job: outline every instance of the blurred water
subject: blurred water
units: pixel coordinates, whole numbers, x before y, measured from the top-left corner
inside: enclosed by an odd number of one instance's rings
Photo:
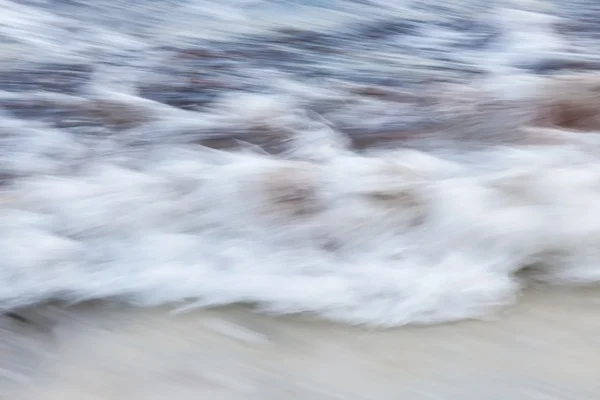
[[[511,303],[534,280],[565,284],[596,283],[600,275],[596,262],[600,243],[598,139],[592,134],[556,130],[538,137],[523,128],[533,121],[540,105],[553,96],[548,75],[595,69],[599,37],[591,32],[599,7],[583,2],[568,7],[545,2],[464,0],[442,3],[435,1],[140,1],[4,1],[0,2],[0,146],[1,190],[0,207],[0,307],[10,309],[58,298],[70,302],[107,298],[143,305],[169,304],[182,309],[246,302],[273,313],[309,312],[342,322],[380,326],[438,322],[483,316],[491,309]]]

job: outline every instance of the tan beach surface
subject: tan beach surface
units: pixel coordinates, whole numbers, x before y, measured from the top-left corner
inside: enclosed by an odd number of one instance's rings
[[[506,310],[487,321],[471,321],[437,326],[405,327],[382,331],[338,325],[305,317],[270,317],[258,315],[243,307],[175,314],[163,309],[126,309],[103,305],[87,305],[65,310],[49,307],[24,313],[31,321],[3,320],[1,368],[3,380],[3,398],[35,400],[208,399],[385,399],[446,400],[473,399],[545,399],[597,399],[600,392],[598,351],[600,347],[600,291],[590,289],[552,289],[531,291],[516,307]]]

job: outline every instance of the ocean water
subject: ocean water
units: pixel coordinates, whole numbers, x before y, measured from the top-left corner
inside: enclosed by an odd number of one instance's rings
[[[316,1],[252,0],[77,1],[1,0],[0,29],[0,309],[9,310],[53,300],[75,303],[95,299],[107,299],[141,306],[168,305],[174,312],[235,303],[250,303],[263,313],[305,313],[345,323],[379,326],[432,323],[484,317],[515,302],[532,284],[585,285],[600,282],[600,141],[594,131],[594,114],[585,129],[533,128],[542,108],[563,95],[565,86],[593,113],[598,62],[600,6],[582,0],[568,6],[549,2],[468,0],[444,2],[429,0]],[[554,86],[566,76],[586,72],[585,77],[563,86]]]

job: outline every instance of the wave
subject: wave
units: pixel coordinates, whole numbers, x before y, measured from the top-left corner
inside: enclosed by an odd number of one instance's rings
[[[522,61],[530,67],[547,54],[558,57],[561,48],[546,29],[554,19],[536,18],[539,31],[528,26],[527,34],[556,44],[536,55],[528,48],[515,47],[518,35],[506,35],[486,52],[498,56],[487,64],[470,49],[458,54],[487,72],[486,78],[457,78],[451,70],[417,69],[400,85],[366,82],[360,68],[375,68],[380,77],[390,73],[396,64],[416,65],[405,56],[399,61],[384,45],[415,28],[388,25],[389,31],[369,31],[379,47],[371,51],[357,47],[359,40],[342,41],[332,33],[315,32],[277,45],[263,33],[273,26],[255,23],[242,35],[259,34],[267,49],[287,48],[281,53],[247,58],[248,47],[230,40],[219,48],[203,36],[204,44],[171,48],[183,32],[172,33],[173,23],[184,16],[174,13],[158,31],[172,34],[157,43],[150,24],[110,37],[107,11],[83,36],[50,55],[72,20],[55,11],[10,2],[12,15],[23,16],[19,22],[4,16],[4,33],[19,41],[15,48],[43,48],[42,55],[26,54],[1,70],[0,162],[0,308],[8,310],[54,299],[76,302],[94,299],[117,299],[142,306],[170,303],[178,310],[245,302],[267,313],[311,313],[340,322],[378,326],[441,322],[483,316],[496,308],[514,303],[522,290],[539,281],[554,284],[591,284],[599,281],[600,215],[600,142],[593,132],[598,129],[598,79],[590,74],[548,78],[519,70]],[[124,60],[134,48],[152,57],[131,59],[120,69],[85,57],[99,40],[105,59]],[[327,19],[345,27],[356,23],[364,36],[365,23],[345,14]],[[446,25],[422,22],[432,36],[411,36],[429,44]],[[319,80],[294,67],[293,57],[303,57],[307,69],[325,74]],[[236,2],[225,2],[238,12],[228,17],[230,23],[248,18]],[[507,19],[515,26],[521,11],[500,18],[499,30],[505,29]],[[358,63],[347,65],[332,51],[342,49]],[[212,76],[187,75],[201,67],[208,68]],[[442,17],[447,10],[422,12],[416,14]],[[276,35],[301,35],[287,28]],[[451,36],[438,46],[448,51]],[[382,17],[370,8],[372,23]],[[289,56],[288,63],[265,65]],[[443,82],[426,80],[434,75],[445,78]],[[73,56],[84,54],[75,68]],[[361,65],[358,50],[368,55]],[[305,22],[287,21],[297,28]]]

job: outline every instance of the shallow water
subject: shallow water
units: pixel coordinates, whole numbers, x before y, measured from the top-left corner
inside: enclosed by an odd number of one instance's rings
[[[594,284],[600,277],[597,261],[600,241],[600,146],[594,132],[534,131],[522,129],[536,118],[537,106],[546,99],[545,85],[552,75],[594,70],[600,37],[591,29],[600,10],[590,2],[565,10],[545,2],[489,2],[470,0],[440,5],[435,1],[219,1],[136,1],[101,1],[2,1],[0,64],[0,253],[0,308],[11,309],[56,299],[72,302],[109,298],[144,306],[167,304],[178,310],[243,302],[272,313],[307,312],[341,322],[379,326],[442,322],[484,316],[497,307],[512,304],[531,283]]]

